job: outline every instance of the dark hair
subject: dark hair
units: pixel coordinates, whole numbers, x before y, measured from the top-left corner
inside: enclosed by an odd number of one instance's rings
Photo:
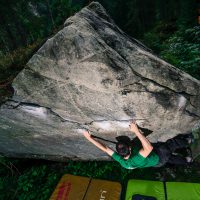
[[[130,154],[130,145],[127,144],[123,142],[118,142],[116,145],[116,150],[118,153],[120,155],[124,157],[125,157]]]

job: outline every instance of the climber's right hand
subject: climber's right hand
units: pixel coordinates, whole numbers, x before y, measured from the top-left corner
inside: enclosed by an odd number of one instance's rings
[[[135,132],[133,133],[137,133],[139,130],[137,125],[135,121],[133,120],[132,120],[129,126],[130,131]]]

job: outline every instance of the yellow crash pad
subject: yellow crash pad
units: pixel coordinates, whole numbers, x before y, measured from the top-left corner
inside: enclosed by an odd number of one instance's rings
[[[116,182],[114,182],[102,180],[93,179],[90,184],[88,190],[84,199],[85,200],[118,200],[120,199],[121,187],[120,183]]]
[[[101,180],[95,179],[91,179],[87,177],[76,176],[68,174],[64,175],[63,175],[50,198],[50,200],[118,200],[120,199],[121,187],[120,183],[116,182]]]
[[[90,182],[90,178],[77,176],[66,174],[67,175],[63,175],[61,179],[57,185],[56,188],[50,198],[50,200],[81,200],[84,198],[85,194],[86,191]]]

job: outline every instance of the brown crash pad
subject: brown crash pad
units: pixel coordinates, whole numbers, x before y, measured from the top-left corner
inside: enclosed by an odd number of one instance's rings
[[[50,198],[50,200],[118,200],[120,199],[121,187],[120,183],[116,182],[107,181],[103,180],[93,179],[86,177],[76,176],[68,174],[67,174],[63,176],[59,182]]]

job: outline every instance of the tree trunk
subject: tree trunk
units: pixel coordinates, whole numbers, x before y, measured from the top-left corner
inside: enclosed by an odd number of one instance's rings
[[[51,21],[52,23],[54,29],[55,27],[55,25],[52,13],[49,2],[49,0],[46,0],[47,4],[48,12],[50,19],[51,17]]]
[[[27,44],[27,38],[24,28],[23,28],[18,20],[14,20],[14,23],[17,31],[20,37],[20,39],[22,46],[26,46]]]
[[[2,42],[4,47],[5,47],[6,51],[4,49],[3,52],[6,53],[10,53],[10,51],[9,47],[6,42],[5,40],[1,35],[0,38]]]
[[[15,37],[14,37],[9,25],[6,21],[4,17],[0,11],[0,23],[2,27],[3,30],[4,28],[5,32],[6,30],[7,36],[9,39],[11,44],[10,45],[12,49],[16,49],[17,47],[17,42]]]

